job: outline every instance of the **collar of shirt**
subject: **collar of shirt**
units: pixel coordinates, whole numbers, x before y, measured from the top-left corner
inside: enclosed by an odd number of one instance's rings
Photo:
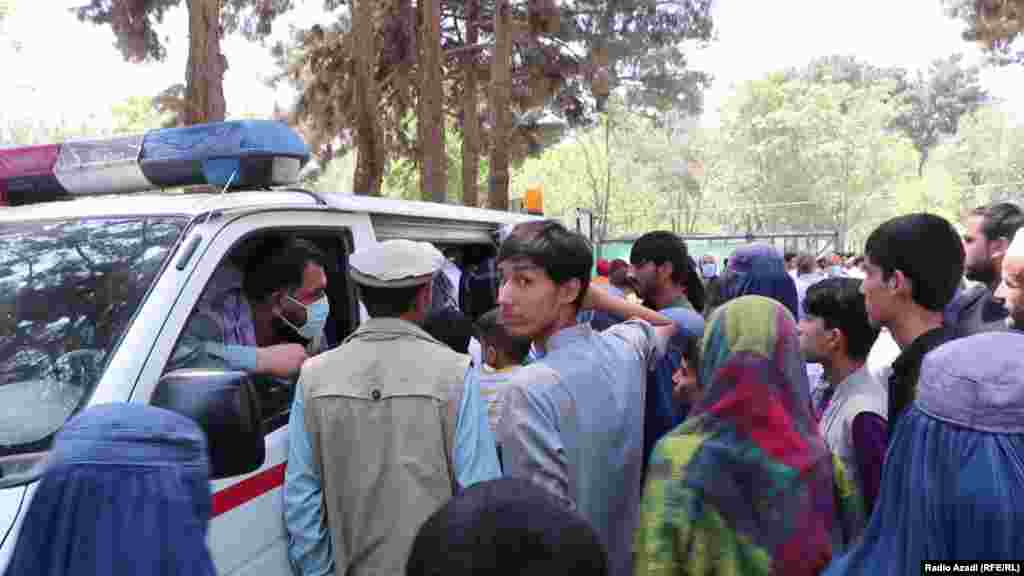
[[[568,346],[577,341],[587,339],[591,335],[592,330],[589,324],[581,323],[563,329],[554,334],[547,341],[545,351],[538,350],[538,358],[541,358],[552,351],[558,348]]]
[[[905,375],[920,366],[924,356],[930,351],[948,340],[951,336],[945,325],[926,332],[917,337],[894,361],[892,365],[893,375],[898,377]]]
[[[666,308],[680,308],[693,309],[693,306],[685,295],[680,295],[672,301]]]
[[[514,365],[499,369],[493,367],[485,363],[481,365],[482,371],[487,374],[495,374],[512,372],[519,367]]]

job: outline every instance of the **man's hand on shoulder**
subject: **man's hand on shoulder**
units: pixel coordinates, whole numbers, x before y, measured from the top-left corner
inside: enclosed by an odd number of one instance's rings
[[[257,349],[257,364],[256,373],[265,374],[280,378],[291,378],[298,373],[304,361],[309,357],[304,347],[299,344],[290,343],[269,346]]]

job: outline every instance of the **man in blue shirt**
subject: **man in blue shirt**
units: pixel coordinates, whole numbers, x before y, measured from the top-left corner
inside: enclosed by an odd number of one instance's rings
[[[644,419],[644,471],[656,441],[683,421],[690,409],[683,399],[674,397],[672,376],[679,367],[687,338],[702,338],[705,320],[697,311],[704,308],[704,287],[697,271],[689,257],[686,243],[676,234],[666,231],[654,231],[641,236],[633,245],[630,256],[633,276],[645,305],[671,316],[680,326],[680,332],[670,343],[664,357],[658,361],[648,375]]]
[[[527,479],[538,484],[581,513],[591,523],[608,550],[609,575],[628,576],[632,573],[632,538],[638,515],[641,481],[645,380],[648,369],[664,351],[664,345],[676,327],[661,314],[589,286],[593,257],[588,241],[555,221],[537,221],[517,225],[500,247],[498,265],[503,278],[499,293],[500,320],[510,335],[531,338],[537,359],[520,370],[515,381],[506,388],[498,432],[506,475]],[[579,308],[590,306],[631,319],[598,333],[588,325],[576,323]]]

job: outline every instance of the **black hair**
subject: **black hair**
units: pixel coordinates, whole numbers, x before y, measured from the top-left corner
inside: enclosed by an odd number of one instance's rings
[[[867,240],[865,253],[872,263],[881,269],[883,280],[888,280],[895,270],[900,270],[912,283],[912,298],[915,303],[931,311],[941,311],[952,300],[963,276],[965,253],[960,236],[948,221],[937,215],[925,213],[913,213],[888,220],[873,231]]]
[[[987,241],[993,241],[1002,238],[1006,238],[1008,242],[1013,240],[1015,234],[1024,224],[1024,212],[1016,204],[1004,202],[991,204],[979,207],[973,210],[972,214],[983,218],[981,229]]]
[[[396,318],[415,309],[416,300],[418,292],[430,284],[407,287],[392,288],[358,285],[360,296],[370,318]]]
[[[406,564],[405,576],[467,576],[485,574],[533,574],[539,576],[606,576],[608,572],[607,555],[598,535],[587,520],[545,489],[528,480],[507,477],[475,484],[448,502],[428,518],[420,528],[412,544]]]
[[[705,289],[695,262],[690,258],[686,242],[676,234],[666,231],[653,231],[645,234],[636,240],[632,247],[630,255],[630,261],[633,266],[640,266],[652,261],[657,267],[667,262],[672,264],[672,279],[676,284],[685,286],[688,299],[695,309],[700,310],[704,308],[705,302]]]
[[[516,225],[501,245],[498,256],[498,262],[517,259],[527,259],[540,268],[559,286],[575,279],[580,281],[580,291],[575,304],[579,308],[590,284],[590,275],[594,262],[592,249],[588,240],[580,234],[570,231],[562,224],[555,220],[543,220],[523,223]]]
[[[500,322],[499,310],[495,308],[480,316],[476,322],[477,337],[481,342],[496,348],[510,360],[517,364],[523,364],[529,354],[531,343],[530,338],[514,336],[509,333]]]
[[[803,304],[804,313],[822,319],[825,327],[830,330],[837,329],[844,334],[847,344],[847,355],[857,360],[865,361],[881,329],[872,325],[868,318],[864,296],[860,293],[861,280],[852,278],[834,277],[816,283],[808,288]]]
[[[784,260],[787,264],[788,263],[798,256],[797,252],[791,251],[786,251],[784,254]]]
[[[472,322],[465,314],[454,308],[447,307],[433,310],[429,313],[423,324],[424,331],[459,353],[467,354],[470,340],[474,334],[474,327]]]
[[[259,272],[246,275],[246,294],[252,301],[263,301],[270,295],[279,290],[290,292],[302,286],[305,269],[310,262],[326,269],[327,261],[325,254],[313,243],[304,239],[292,238],[281,247],[273,252],[265,264],[260,267]]]

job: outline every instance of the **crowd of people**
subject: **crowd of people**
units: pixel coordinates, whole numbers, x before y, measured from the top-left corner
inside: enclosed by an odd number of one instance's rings
[[[967,217],[962,236],[950,222],[933,214],[908,214],[884,222],[871,233],[861,255],[790,254],[761,243],[738,247],[720,267],[712,255],[692,258],[684,241],[671,232],[653,231],[635,241],[628,261],[595,262],[589,241],[552,220],[519,224],[504,236],[495,258],[497,305],[469,310],[445,295],[452,261],[431,244],[393,239],[351,254],[348,268],[369,318],[340,344],[303,362],[290,415],[285,517],[294,572],[303,576],[376,574],[719,575],[914,574],[928,561],[1012,562],[1024,559],[1024,293],[1024,211],[1005,203],[978,208]],[[137,573],[213,573],[203,540],[210,509],[203,438],[191,422],[156,408],[99,406],[76,416],[57,437],[52,462],[30,507],[8,574],[58,574],[57,565],[130,562],[95,549],[52,511],[80,494],[93,494],[100,475],[117,474],[124,491],[73,504],[104,527],[146,521],[137,546],[158,546]],[[152,451],[159,471],[141,471],[135,451]]]

